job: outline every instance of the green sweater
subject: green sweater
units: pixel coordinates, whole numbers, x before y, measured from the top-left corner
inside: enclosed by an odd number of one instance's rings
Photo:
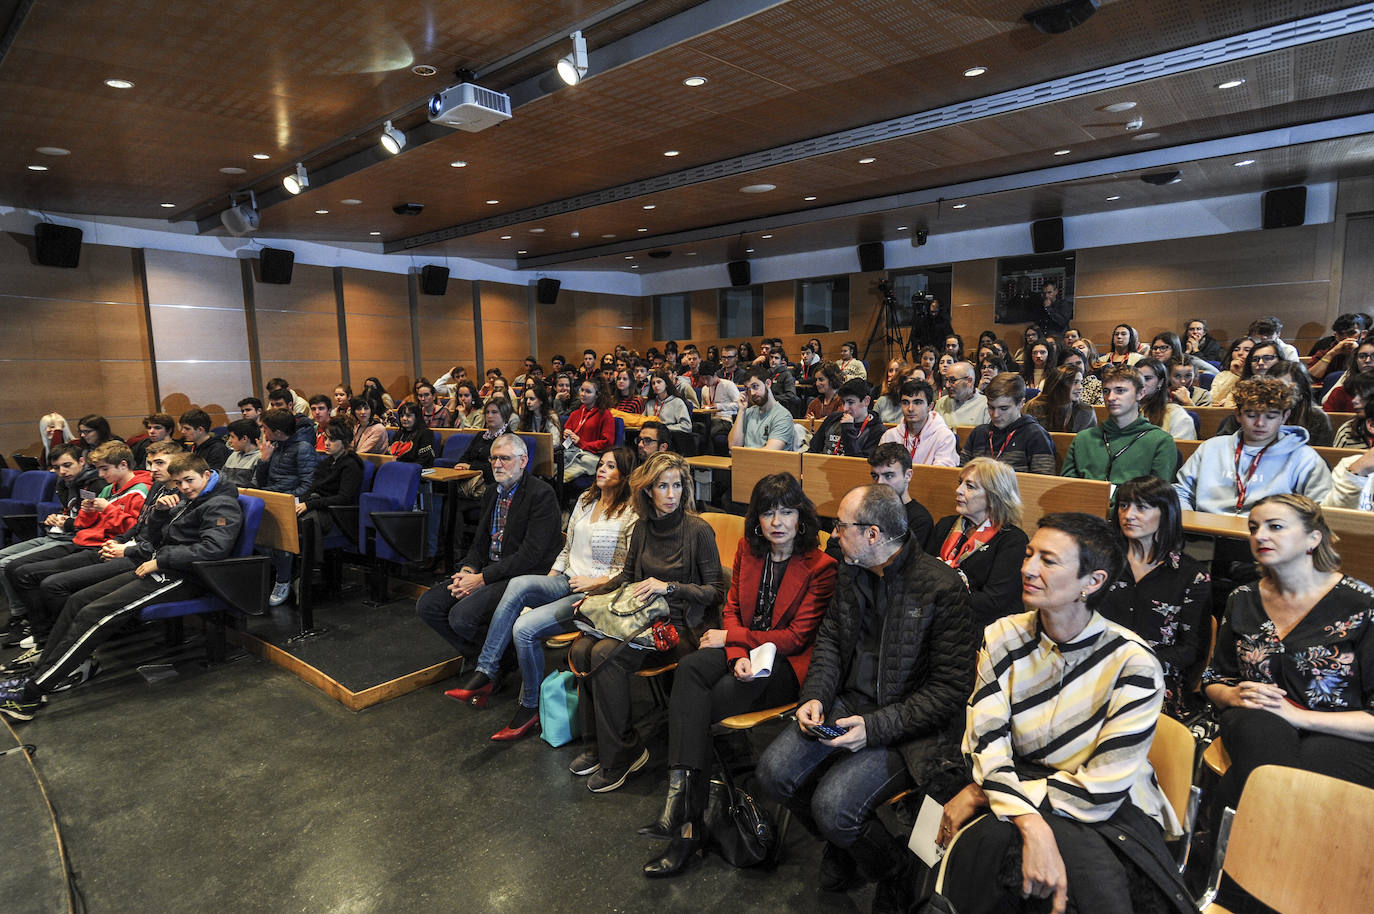
[[[1151,424],[1143,416],[1123,429],[1110,417],[1097,427],[1083,430],[1077,434],[1071,444],[1063,464],[1061,475],[1107,481],[1116,484],[1141,476],[1153,475],[1171,483],[1177,474],[1179,453],[1173,438],[1167,431]]]

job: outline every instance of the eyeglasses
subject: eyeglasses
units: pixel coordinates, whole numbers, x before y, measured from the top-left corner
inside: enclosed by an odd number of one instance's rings
[[[876,524],[861,521],[851,522],[847,522],[836,520],[834,526],[836,530],[843,527],[865,527],[876,526]]]
[[[492,463],[497,463],[504,464],[516,462],[520,458],[515,455],[501,455],[491,454],[489,458]]]
[[[641,434],[639,438],[640,445],[655,445],[659,444],[659,439],[652,437],[646,437]]]
[[[1270,353],[1262,353],[1260,354],[1251,356],[1249,361],[1254,362],[1267,363],[1277,361],[1278,357],[1276,354]]]

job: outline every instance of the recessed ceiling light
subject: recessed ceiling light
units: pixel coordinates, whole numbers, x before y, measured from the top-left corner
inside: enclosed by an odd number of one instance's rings
[[[971,67],[963,71],[963,76],[968,77],[977,77],[983,75],[987,72],[987,67],[979,65]]]
[[[1069,149],[1061,149],[1054,151],[1053,156],[1062,156],[1069,155],[1072,151]]]
[[[766,234],[762,234],[760,237],[763,239],[770,239],[774,237],[772,233],[768,233]]]
[[[411,67],[411,72],[418,76],[427,78],[434,76],[438,71],[434,66],[423,64],[419,64]]]
[[[686,251],[688,252],[684,252],[684,256],[697,256],[698,252],[694,251]]]
[[[612,239],[616,237],[616,235],[612,233],[604,234],[600,235],[604,239]]]
[[[904,226],[899,226],[897,227],[897,231],[904,231],[908,230],[908,226],[902,225]]]
[[[1144,141],[1157,138],[1161,135],[1159,132],[1147,132],[1143,133],[1137,134],[1132,137],[1133,141]]]
[[[1120,199],[1120,195],[1111,195],[1105,199],[1109,202],[1115,201]]]
[[[639,227],[641,228],[637,228],[637,232],[646,232],[649,230],[648,229],[644,227]]]
[[[510,240],[514,237],[511,235],[502,235],[501,237],[500,235],[500,240]]]
[[[858,160],[859,164],[872,164],[876,162],[876,157],[864,157]]]
[[[176,203],[165,202],[160,204],[160,208],[175,208]]]
[[[691,76],[683,80],[683,85],[690,87],[698,87],[704,85],[709,81],[705,76]]]
[[[630,269],[639,269],[640,265],[636,264],[632,264]]]
[[[327,209],[318,209],[314,210],[315,214],[328,214],[330,211]]]
[[[49,167],[45,165],[32,164],[27,166],[29,170],[37,172],[44,172],[49,170]]]
[[[814,201],[818,198],[813,195],[808,195],[803,198],[806,202]]]
[[[1216,88],[1221,90],[1236,88],[1245,84],[1246,80],[1243,78],[1235,78],[1216,84]]]
[[[135,84],[130,80],[119,78],[110,78],[104,80],[104,84],[110,88],[119,89],[132,89]]]
[[[497,199],[489,199],[484,202],[489,205],[494,205],[499,204],[500,201]]]
[[[772,184],[761,183],[757,184],[748,185],[740,188],[741,192],[746,193],[764,193],[772,191],[776,189],[776,185]]]
[[[529,232],[535,234],[540,234],[545,233],[546,229],[542,227],[536,227],[529,229]]]
[[[359,199],[355,198],[346,198],[339,201],[342,205],[359,205],[363,202]]]
[[[265,153],[256,153],[251,157],[257,160],[266,160],[270,159],[270,155]]]
[[[232,166],[219,168],[219,172],[226,175],[241,175],[247,173],[244,168]]]
[[[517,250],[517,255],[523,255],[528,254],[528,250]]]
[[[456,160],[449,163],[450,167],[459,168],[466,167],[468,163],[463,160]]]
[[[652,210],[656,208],[656,204],[647,204],[642,207],[645,210]]]
[[[662,154],[666,157],[675,157],[681,154],[678,150],[667,150]]]
[[[56,157],[61,156],[65,156],[70,154],[70,150],[64,148],[52,146],[39,146],[35,151],[43,155]]]
[[[1102,106],[1099,110],[1112,113],[1118,113],[1134,109],[1138,104],[1133,101],[1123,101]]]
[[[956,203],[952,205],[952,209],[961,209],[966,208],[967,204],[965,203]]]
[[[1233,165],[1235,167],[1244,167],[1252,165],[1256,163],[1256,160],[1252,159],[1245,159],[1234,162]]]
[[[574,239],[580,238],[580,231],[575,230],[570,232],[570,237]]]
[[[371,231],[369,234],[372,236],[380,236],[382,233],[379,231]]]
[[[747,248],[745,253],[754,253],[755,249],[751,248]]]
[[[635,259],[634,255],[625,255],[624,259],[628,260],[632,260]]]

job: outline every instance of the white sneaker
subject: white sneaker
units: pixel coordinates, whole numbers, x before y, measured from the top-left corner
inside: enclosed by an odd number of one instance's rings
[[[269,605],[274,606],[280,605],[288,599],[290,591],[290,584],[288,582],[274,584],[269,600]]]

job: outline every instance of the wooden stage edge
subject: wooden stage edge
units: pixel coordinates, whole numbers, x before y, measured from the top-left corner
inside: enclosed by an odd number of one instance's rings
[[[75,910],[70,881],[71,866],[54,810],[45,783],[27,750],[23,748],[27,744],[14,730],[9,721],[0,714],[0,724],[4,725],[17,746],[22,747],[17,750],[23,757],[37,786],[48,814],[48,819],[53,833],[53,837],[61,863],[62,871],[67,878],[67,914],[74,914]]]
[[[353,692],[313,666],[275,645],[243,632],[229,632],[230,637],[251,653],[283,669],[338,701],[350,710],[357,711],[408,694],[454,674],[461,669],[462,658],[456,657],[358,692]]]

